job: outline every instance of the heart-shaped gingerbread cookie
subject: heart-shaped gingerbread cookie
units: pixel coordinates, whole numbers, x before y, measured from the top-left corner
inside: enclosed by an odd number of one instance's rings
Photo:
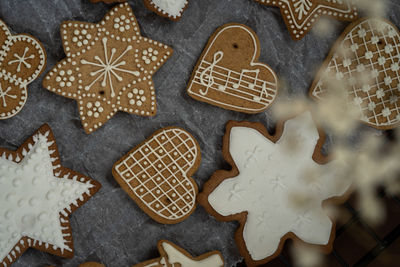
[[[260,53],[260,44],[257,36],[251,29],[244,25],[238,24],[226,24],[219,28],[210,39],[193,72],[187,91],[189,95],[195,99],[227,109],[247,113],[258,113],[264,111],[273,101],[277,94],[277,77],[271,68],[267,65],[257,61]]]
[[[361,121],[370,126],[380,129],[390,129],[400,125],[400,34],[397,28],[391,23],[382,19],[361,19],[350,25],[343,33],[334,46],[320,70],[310,90],[310,96],[318,100],[323,99],[329,93],[332,83],[344,87],[348,92],[349,97],[348,101],[350,105],[354,105],[359,111]]]
[[[196,183],[190,176],[196,171],[200,164],[201,156],[199,145],[192,135],[183,129],[176,127],[167,127],[156,132],[149,138],[132,150],[115,164],[113,168],[113,176],[121,186],[128,194],[139,206],[144,211],[157,222],[167,224],[174,224],[182,221],[188,217],[194,210],[198,189]]]

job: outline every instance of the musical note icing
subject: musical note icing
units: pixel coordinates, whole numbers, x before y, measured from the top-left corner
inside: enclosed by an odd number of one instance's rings
[[[240,24],[226,24],[219,28],[209,41],[206,48],[198,62],[195,68],[187,90],[188,94],[195,99],[227,109],[247,113],[258,113],[263,111],[272,103],[276,96],[277,92],[277,79],[275,74],[270,67],[265,64],[257,62],[259,52],[259,42],[255,33],[249,28]]]
[[[212,64],[203,71],[200,76],[200,80],[202,85],[206,86],[206,88],[205,90],[201,89],[200,92],[202,95],[206,95],[208,93],[208,89],[214,84],[213,71],[213,70],[216,65],[223,57],[223,52],[219,51],[214,54],[214,55]],[[209,72],[209,74],[206,73]],[[207,80],[207,81],[204,80],[208,79]]]
[[[254,100],[258,102],[261,101],[261,100],[264,94],[266,98],[268,95],[266,84],[266,82],[264,82],[262,86],[262,89],[259,96],[254,96]]]
[[[238,89],[241,85],[242,83],[246,82],[249,89],[254,89],[260,71],[259,69],[251,70],[243,69],[240,74],[240,79],[239,77],[238,83],[234,83],[233,86],[233,88]],[[256,74],[254,80],[251,82],[247,82],[243,80],[245,73],[254,73]]]

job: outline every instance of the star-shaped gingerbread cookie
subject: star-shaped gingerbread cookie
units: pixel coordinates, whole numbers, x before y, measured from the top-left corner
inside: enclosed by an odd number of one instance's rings
[[[14,262],[30,247],[45,251],[58,256],[67,257],[73,257],[73,245],[71,228],[68,216],[93,196],[102,187],[99,183],[83,175],[62,166],[53,134],[49,126],[44,125],[15,152],[0,148],[0,257],[0,266],[7,267]]]
[[[344,196],[350,185],[350,181],[344,181],[335,174],[335,161],[327,163],[327,159],[321,154],[321,149],[324,139],[314,124],[311,113],[307,112],[278,125],[275,136],[270,136],[262,124],[247,122],[229,122],[224,140],[223,151],[224,157],[233,168],[229,171],[218,170],[204,186],[204,190],[199,196],[199,201],[210,214],[223,221],[237,220],[241,224],[236,234],[236,240],[240,251],[248,266],[255,266],[265,263],[278,256],[286,239],[300,239],[308,243],[319,246],[326,252],[331,250],[334,235],[333,224],[321,205],[328,200],[345,200],[334,198]],[[307,196],[306,205],[296,200],[296,196]]]
[[[309,32],[313,25],[318,19],[321,16],[328,16],[333,17],[339,20],[348,21],[356,20],[358,13],[356,7],[351,0],[332,1],[330,0],[254,0],[265,5],[279,7],[288,29],[291,35],[294,40],[300,40]]]
[[[129,5],[126,3],[115,6],[99,24],[71,21],[64,22],[61,26],[61,34],[64,48],[67,58],[58,63],[47,75],[43,81],[43,86],[49,90],[59,95],[74,99],[78,102],[80,116],[86,133],[90,133],[96,130],[111,118],[118,110],[144,116],[152,116],[156,114],[156,99],[152,76],[172,54],[172,49],[161,43],[141,36],[137,22]]]

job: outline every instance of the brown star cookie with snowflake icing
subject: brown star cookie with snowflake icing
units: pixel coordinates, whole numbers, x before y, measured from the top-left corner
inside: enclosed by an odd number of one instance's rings
[[[156,99],[152,76],[172,54],[172,49],[161,43],[141,36],[137,22],[129,5],[126,3],[115,6],[100,23],[96,24],[83,22],[67,21],[61,25],[61,32],[64,50],[68,57],[61,61],[47,74],[42,86],[59,95],[74,99],[78,102],[80,116],[86,133],[90,133],[98,129],[118,111],[122,111],[144,116],[152,116],[156,114]]]
[[[26,34],[12,35],[6,24],[0,20],[0,120],[11,118],[21,111],[27,100],[27,86],[39,76],[45,67],[46,63],[46,56],[45,51],[41,43],[35,38]]]
[[[260,3],[269,6],[274,6],[279,7],[288,29],[291,35],[294,40],[300,40],[309,32],[313,25],[318,19],[321,16],[328,16],[345,21],[351,21],[356,19],[358,15],[357,9],[351,0],[341,0],[339,1],[325,0],[254,0]]]

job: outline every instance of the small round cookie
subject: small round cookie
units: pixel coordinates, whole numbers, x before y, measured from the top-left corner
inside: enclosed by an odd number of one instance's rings
[[[11,118],[21,111],[27,100],[28,95],[27,86],[37,78],[42,72],[46,65],[46,54],[43,45],[35,38],[27,34],[12,35],[6,24],[0,20],[0,106],[0,120]]]

